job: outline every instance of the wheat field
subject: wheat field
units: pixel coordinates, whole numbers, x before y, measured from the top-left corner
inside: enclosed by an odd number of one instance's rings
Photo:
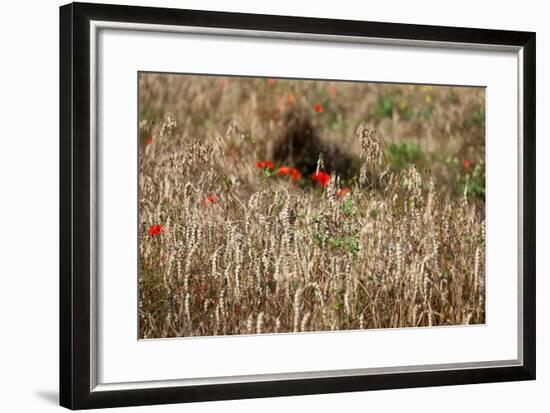
[[[153,338],[320,331],[477,324],[485,322],[484,89],[344,82],[154,74],[141,72],[139,82],[139,338]]]

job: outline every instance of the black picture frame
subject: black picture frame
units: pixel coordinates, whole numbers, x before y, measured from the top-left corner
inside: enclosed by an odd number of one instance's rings
[[[535,78],[536,34],[531,32],[509,31],[295,17],[97,4],[73,3],[60,7],[60,389],[60,405],[72,409],[96,408],[282,396],[450,385],[535,379],[536,350],[535,237],[536,232],[535,203],[536,199],[535,172],[536,131],[535,122],[536,82]],[[92,183],[90,177],[90,24],[92,20],[237,29],[319,34],[472,44],[513,46],[522,49],[523,103],[523,154],[521,175],[523,179],[522,217],[523,243],[522,279],[523,303],[522,315],[523,333],[520,344],[523,350],[523,364],[519,366],[360,375],[320,378],[174,387],[163,387],[129,390],[91,391],[91,320],[90,254],[91,240],[90,192]]]

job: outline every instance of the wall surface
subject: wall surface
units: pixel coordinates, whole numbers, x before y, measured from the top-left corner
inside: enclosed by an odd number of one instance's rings
[[[0,352],[1,410],[8,412],[47,412],[61,409],[57,405],[58,367],[58,8],[62,3],[57,0],[6,2],[0,16],[0,200],[0,329],[1,333]],[[550,110],[543,100],[550,94],[550,83],[543,75],[550,49],[550,28],[544,2],[529,0],[518,2],[502,1],[498,3],[467,0],[456,2],[394,0],[390,2],[361,2],[346,0],[334,2],[282,0],[267,3],[250,0],[126,1],[117,3],[201,9],[410,23],[537,31],[537,93],[538,235],[538,380],[534,382],[476,385],[253,400],[135,408],[134,411],[195,412],[313,411],[326,412],[342,411],[473,412],[486,410],[504,412],[525,410],[537,412],[549,411],[550,363],[546,356],[548,308],[544,299],[550,299],[550,287],[542,280],[550,263],[550,255],[544,248],[550,232],[548,217],[542,213],[550,208],[548,192],[550,168],[542,162],[550,158],[549,145],[542,137],[548,134],[549,122],[542,116]]]

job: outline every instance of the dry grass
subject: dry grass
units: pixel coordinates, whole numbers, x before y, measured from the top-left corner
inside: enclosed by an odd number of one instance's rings
[[[485,322],[485,263],[484,202],[460,187],[456,164],[447,159],[466,159],[473,165],[484,166],[483,125],[470,119],[483,102],[483,93],[476,89],[430,88],[344,83],[278,81],[158,75],[148,74],[140,77],[141,120],[140,125],[140,338],[146,338],[469,324]],[[423,156],[403,165],[387,149],[391,143],[404,141],[403,135],[421,146]],[[276,169],[256,168],[256,161],[266,160],[297,168],[303,176],[298,180],[276,174]],[[331,172],[330,182],[324,188],[310,177],[317,170]],[[395,96],[391,113],[384,109],[384,96]],[[149,235],[153,225],[163,225],[160,234]],[[429,119],[423,115],[427,104],[432,108]],[[322,114],[315,110],[315,103],[322,105]]]

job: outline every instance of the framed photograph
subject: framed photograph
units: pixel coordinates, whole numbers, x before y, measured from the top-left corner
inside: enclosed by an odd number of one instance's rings
[[[311,394],[535,379],[535,33],[172,9],[73,3],[60,8],[60,405],[75,409]]]

